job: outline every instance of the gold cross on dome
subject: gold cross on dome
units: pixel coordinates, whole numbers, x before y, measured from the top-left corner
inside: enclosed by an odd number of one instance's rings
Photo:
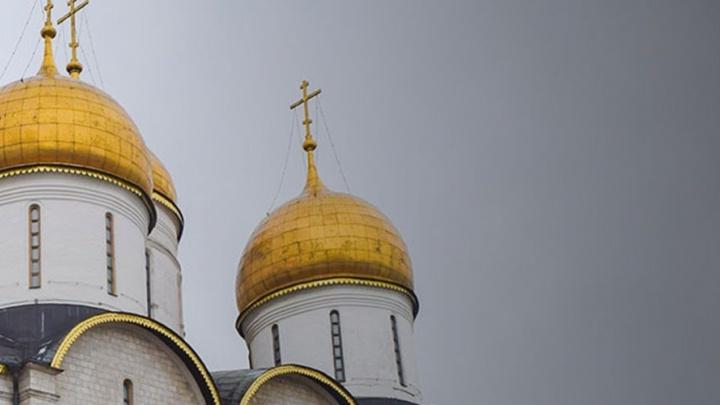
[[[44,8],[46,16],[46,23],[45,21],[46,26],[51,26],[52,24],[52,10],[54,7],[52,0],[47,0],[47,2]]]
[[[43,28],[41,30],[41,36],[44,41],[44,52],[42,65],[38,73],[47,76],[53,76],[57,74],[57,70],[55,64],[52,52],[52,40],[56,37],[57,32],[53,25],[52,18],[52,9],[54,8],[52,0],[47,0],[44,7],[45,21]]]
[[[83,69],[82,65],[77,58],[77,49],[79,45],[77,36],[76,17],[77,13],[89,4],[89,0],[86,0],[80,4],[76,5],[77,0],[68,0],[67,4],[70,8],[69,12],[57,21],[58,26],[70,18],[71,40],[69,46],[72,51],[72,56],[70,61],[67,66],[67,70],[71,77],[77,79],[82,71]]]
[[[303,123],[306,131],[304,144],[303,145],[304,150],[311,152],[316,148],[317,144],[312,137],[310,126],[313,121],[310,118],[309,113],[308,102],[313,98],[317,96],[321,93],[321,89],[318,89],[308,94],[309,81],[303,80],[300,87],[302,94],[302,98],[294,103],[290,107],[291,110],[303,104],[304,109],[304,119]]]

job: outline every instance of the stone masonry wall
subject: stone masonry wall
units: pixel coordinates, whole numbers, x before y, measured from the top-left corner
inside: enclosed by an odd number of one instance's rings
[[[263,385],[250,403],[252,405],[338,405],[338,401],[331,396],[314,381],[307,378],[296,376],[281,376],[272,379]]]
[[[0,375],[0,405],[12,405],[13,385],[12,376],[8,374]]]
[[[113,324],[96,327],[83,334],[69,351],[63,363],[64,371],[57,376],[57,390],[62,404],[76,404],[99,405],[123,403],[123,383],[126,378],[133,382],[134,404],[203,404],[204,400],[197,385],[181,360],[154,335],[138,327]]]

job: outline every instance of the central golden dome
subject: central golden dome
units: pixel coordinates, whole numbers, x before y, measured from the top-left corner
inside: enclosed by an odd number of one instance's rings
[[[242,257],[237,278],[237,304],[241,313],[257,301],[273,293],[299,284],[328,279],[354,279],[383,282],[411,290],[413,286],[411,264],[406,247],[398,232],[386,217],[370,204],[357,197],[324,189],[316,193],[305,192],[297,198],[281,206],[264,220],[253,233]]]
[[[69,173],[84,174],[110,181],[145,197],[152,195],[152,175],[149,153],[137,128],[123,108],[103,91],[77,80],[59,75],[52,59],[51,37],[46,36],[45,59],[37,76],[10,84],[0,89],[0,176],[5,176],[43,171],[64,171]]]
[[[314,142],[311,138],[305,144],[308,155],[308,174],[307,185],[300,196],[286,203],[270,214],[262,221],[251,236],[240,261],[236,282],[236,298],[239,311],[238,326],[249,311],[277,297],[302,289],[332,285],[362,285],[390,289],[404,293],[409,296],[417,311],[417,301],[413,291],[412,265],[406,247],[398,231],[382,213],[366,201],[352,195],[330,191],[320,182],[313,158]]]

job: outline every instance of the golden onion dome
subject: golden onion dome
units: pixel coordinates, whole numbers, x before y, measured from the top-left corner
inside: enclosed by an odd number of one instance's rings
[[[154,153],[150,152],[153,180],[154,194],[159,194],[174,203],[177,201],[177,197],[175,187],[171,175],[164,165]]]
[[[149,150],[149,155],[151,159],[152,174],[153,182],[153,187],[152,200],[163,206],[175,214],[180,224],[179,234],[182,234],[182,229],[184,225],[184,218],[177,204],[177,196],[174,184],[171,175],[165,166],[153,152]]]
[[[314,141],[309,135],[304,145],[308,155],[308,176],[305,188],[301,195],[276,209],[259,224],[250,238],[241,259],[236,280],[236,299],[240,315],[236,325],[239,331],[241,322],[250,311],[280,296],[300,290],[331,285],[362,285],[389,289],[405,293],[411,300],[417,311],[417,300],[413,292],[413,278],[411,261],[405,244],[398,231],[380,211],[366,201],[346,193],[333,192],[326,188],[318,176],[313,157]]]
[[[15,82],[0,88],[0,177],[37,172],[62,172],[85,175],[108,181],[131,191],[145,199],[151,195],[153,189],[150,156],[138,129],[123,108],[106,93],[78,80],[62,76],[58,72],[53,61],[51,40],[54,35],[54,29],[46,26],[43,30],[45,41],[45,56],[40,72],[34,77]]]
[[[252,234],[242,257],[236,283],[237,306],[241,314],[270,296],[282,294],[297,286],[308,287],[335,284],[364,284],[382,286],[411,292],[413,288],[411,262],[405,245],[398,231],[382,213],[366,201],[348,194],[335,192],[323,188],[313,192],[307,189],[298,197],[284,204],[264,219]]]

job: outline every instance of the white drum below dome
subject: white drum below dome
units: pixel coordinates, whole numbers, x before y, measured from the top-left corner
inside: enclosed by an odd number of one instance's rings
[[[3,255],[0,277],[0,308],[33,303],[70,303],[141,314],[147,314],[145,263],[145,248],[150,218],[148,209],[140,197],[111,183],[79,175],[52,173],[40,173],[0,179],[0,251]],[[33,255],[39,257],[39,285],[32,285]],[[39,209],[39,226],[31,224],[31,209],[35,204]],[[114,291],[108,291],[108,261],[112,262]],[[33,234],[39,227],[39,238],[32,239]]]
[[[394,398],[415,403],[421,403],[421,396],[418,388],[413,333],[413,302],[404,294],[396,291],[371,287],[338,285],[303,290],[275,299],[255,309],[243,320],[241,328],[249,349],[252,368],[266,368],[275,366],[274,324],[278,338],[281,364],[296,364],[317,369],[331,376],[337,377],[336,371],[331,321],[331,312],[337,310],[342,350],[342,362],[345,379],[342,383],[356,398],[373,397]],[[395,354],[395,342],[392,318],[396,326],[400,365]]]
[[[179,335],[184,336],[184,330],[182,304],[182,279],[181,266],[177,257],[178,247],[178,238],[180,227],[177,217],[161,204],[155,203],[157,218],[156,225],[149,237],[147,245],[149,258],[148,268],[149,274],[150,302],[151,308],[148,315],[152,318],[174,330]]]

